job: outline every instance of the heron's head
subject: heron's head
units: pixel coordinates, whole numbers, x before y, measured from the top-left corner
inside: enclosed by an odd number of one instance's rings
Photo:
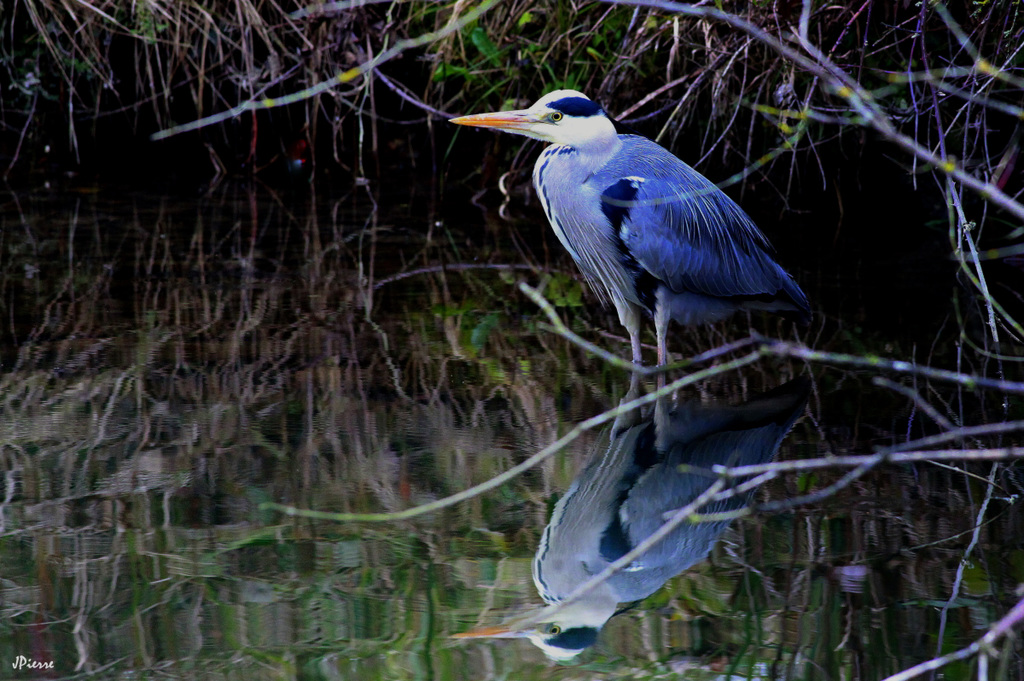
[[[544,96],[533,105],[527,109],[478,114],[451,119],[451,122],[462,125],[493,128],[556,144],[585,149],[590,146],[603,146],[618,139],[615,125],[600,106],[578,91],[572,90],[557,90]]]
[[[559,607],[555,604],[545,606],[498,626],[484,627],[454,635],[455,638],[527,638],[551,659],[565,662],[571,660],[596,643],[599,631],[614,613],[614,603],[585,599],[565,607]]]

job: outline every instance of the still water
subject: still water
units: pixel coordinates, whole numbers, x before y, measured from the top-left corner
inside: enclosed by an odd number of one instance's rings
[[[564,598],[719,480],[711,468],[870,453],[945,430],[1021,418],[1020,397],[883,372],[771,356],[691,384],[582,430],[577,426],[657,387],[653,376],[640,384],[556,334],[516,283],[538,285],[572,331],[624,357],[629,350],[612,313],[600,309],[532,208],[437,198],[433,191],[392,187],[281,195],[261,187],[225,185],[198,199],[114,190],[8,192],[0,210],[0,382],[0,678],[377,679],[878,679],[975,641],[1017,602],[1015,590],[1024,579],[1024,525],[1017,500],[1023,480],[1014,462],[887,463],[848,479],[849,467],[817,468],[720,483],[706,523],[679,523],[663,541],[578,601],[572,624],[545,617],[544,602]],[[878,277],[861,260],[840,268],[809,257],[792,269],[817,306],[809,330],[759,316],[672,335],[676,357],[694,355],[755,331],[827,351],[877,355],[1014,380],[1012,373],[964,343],[951,306],[952,277],[900,313],[874,311],[861,299]],[[569,434],[567,445],[504,484],[432,512],[408,517],[340,520],[287,515],[275,505],[349,514],[393,514],[465,491],[515,467]],[[991,653],[992,676],[1024,677],[1020,646],[999,643]],[[943,448],[994,449],[1021,441],[1014,433],[943,442]],[[531,616],[532,638],[453,638],[523,622]],[[976,662],[945,666],[943,678],[972,678]],[[919,273],[902,272],[910,289]]]

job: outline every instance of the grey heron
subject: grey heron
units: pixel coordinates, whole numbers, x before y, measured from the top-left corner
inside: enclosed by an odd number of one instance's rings
[[[539,543],[533,564],[533,582],[547,605],[502,624],[454,635],[458,638],[528,638],[553,659],[570,660],[596,641],[600,630],[622,603],[642,600],[657,591],[667,580],[703,560],[730,523],[724,520],[680,525],[646,553],[579,600],[559,609],[559,603],[578,587],[655,532],[672,512],[687,505],[709,488],[717,478],[711,467],[717,464],[737,466],[769,462],[792,425],[803,412],[811,384],[808,379],[798,378],[739,405],[701,404],[697,399],[670,409],[668,398],[659,399],[650,415],[635,410],[622,414],[602,435],[589,461],[557,504]],[[699,511],[703,513],[736,510],[748,504],[752,489],[713,501]],[[623,402],[637,396],[633,388]]]
[[[718,321],[738,310],[769,310],[805,323],[811,317],[807,298],[794,279],[775,262],[769,242],[745,212],[717,186],[667,150],[645,137],[624,131],[598,104],[573,89],[549,92],[528,109],[471,115],[450,119],[455,124],[498,129],[552,143],[538,157],[532,177],[536,191],[553,230],[598,293],[612,302],[630,337],[633,363],[642,364],[640,332],[642,315],[650,313],[655,323],[659,365],[666,363],[666,337],[669,319],[687,325]]]

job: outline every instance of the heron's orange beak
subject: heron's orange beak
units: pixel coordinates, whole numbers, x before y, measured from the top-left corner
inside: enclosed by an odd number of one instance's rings
[[[518,131],[529,132],[540,121],[536,115],[524,110],[509,111],[477,114],[454,118],[449,121],[459,125],[493,128],[509,131]]]

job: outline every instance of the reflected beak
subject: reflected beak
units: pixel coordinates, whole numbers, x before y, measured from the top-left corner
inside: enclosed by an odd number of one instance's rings
[[[513,132],[529,133],[540,121],[536,115],[524,110],[511,111],[477,114],[454,118],[449,121],[459,125],[492,128]]]
[[[467,639],[488,638],[527,638],[536,633],[541,622],[540,616],[545,612],[546,608],[542,608],[507,620],[499,625],[482,627],[465,632],[453,634],[453,638]]]
[[[529,636],[531,630],[520,630],[506,626],[490,626],[479,628],[465,632],[453,634],[452,638],[466,639],[487,638],[525,638]]]

